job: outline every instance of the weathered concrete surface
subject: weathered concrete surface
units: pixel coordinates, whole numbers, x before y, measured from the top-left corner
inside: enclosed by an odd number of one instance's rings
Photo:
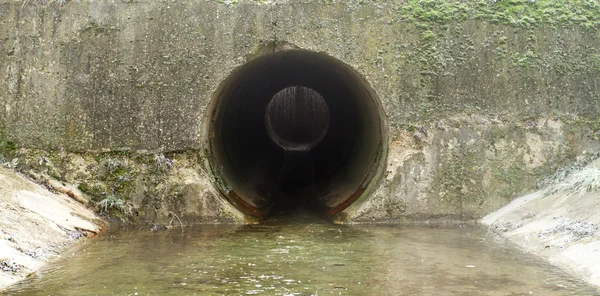
[[[592,284],[600,286],[600,232],[598,228],[600,224],[600,192],[596,191],[582,193],[571,191],[548,194],[548,190],[542,190],[516,199],[501,209],[483,218],[481,222],[509,239],[526,250],[543,258],[575,274]],[[600,161],[591,164],[588,168],[595,168],[596,180],[600,179]],[[568,177],[558,185],[571,182]],[[596,181],[596,187],[600,186]]]
[[[0,86],[5,124],[4,133],[21,144],[47,148],[61,147],[73,151],[125,148],[179,150],[200,147],[200,128],[204,110],[217,86],[238,66],[245,62],[262,44],[277,41],[289,42],[307,50],[322,51],[351,65],[365,76],[382,100],[393,134],[406,124],[418,120],[434,119],[466,110],[522,116],[556,112],[596,115],[599,111],[598,66],[600,41],[597,30],[585,30],[579,27],[522,29],[483,21],[469,20],[446,26],[427,23],[426,31],[417,27],[421,22],[402,20],[403,13],[390,4],[348,6],[343,3],[325,3],[317,1],[284,1],[280,4],[262,5],[251,2],[228,6],[213,1],[163,2],[92,1],[65,5],[25,5],[11,1],[3,1],[0,11],[0,36],[3,52],[0,57],[3,80]]]
[[[73,244],[82,237],[93,235],[101,231],[106,224],[90,210],[67,196],[54,194],[8,169],[0,167],[0,292],[7,286],[23,279],[43,266],[47,260],[57,256],[61,250]]]
[[[445,218],[477,219],[534,187],[536,180],[585,151],[598,151],[600,99],[600,61],[599,8],[595,5],[546,7],[547,0],[528,6],[529,1],[506,3],[462,3],[433,1],[405,2],[338,1],[238,1],[228,6],[218,1],[74,1],[62,6],[0,1],[0,125],[0,136],[23,147],[47,150],[36,154],[61,159],[53,165],[58,179],[64,178],[71,167],[58,165],[69,161],[78,154],[112,150],[177,152],[201,150],[204,112],[220,82],[239,66],[281,41],[309,50],[324,52],[352,66],[367,79],[381,100],[389,127],[388,174],[375,188],[373,198],[348,210],[345,220],[368,221]],[[101,180],[108,190],[96,192],[98,202],[111,192],[132,203],[170,210],[154,210],[153,217],[186,211],[183,206],[198,199],[173,202],[173,194],[148,192],[149,179],[139,178],[122,187],[114,175]],[[85,185],[103,177],[83,173],[68,180],[75,185]],[[90,156],[80,165],[102,171],[102,163]],[[30,157],[28,168],[36,167],[37,157]],[[140,202],[129,200],[135,191]],[[203,172],[193,184],[202,184]]]
[[[517,122],[473,114],[474,115],[442,119],[396,136],[390,144],[387,162],[388,170],[378,189],[365,202],[347,210],[354,213],[353,220],[357,222],[392,222],[400,217],[405,221],[414,220],[472,220],[508,203],[516,196],[530,191],[537,181],[551,173],[549,164],[559,163],[580,147],[572,145],[566,132],[564,123],[556,118],[540,118]]]

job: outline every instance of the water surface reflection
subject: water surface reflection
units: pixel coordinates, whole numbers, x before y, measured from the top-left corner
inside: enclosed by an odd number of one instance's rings
[[[17,295],[600,295],[599,291],[567,275],[538,259],[516,250],[512,244],[478,227],[438,228],[383,226],[348,226],[317,222],[296,222],[246,226],[206,225],[186,228],[184,233],[175,230],[152,232],[148,229],[115,229],[103,236],[89,241],[76,248],[35,277],[19,285],[11,293]]]

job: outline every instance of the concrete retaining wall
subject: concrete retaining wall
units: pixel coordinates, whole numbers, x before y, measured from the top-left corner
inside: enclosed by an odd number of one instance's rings
[[[233,1],[229,4],[218,1],[95,1],[69,2],[64,5],[4,1],[0,4],[0,138],[45,155],[68,155],[122,150],[171,153],[201,150],[204,112],[219,84],[239,66],[281,43],[331,55],[356,69],[370,84],[380,98],[389,127],[388,170],[373,193],[348,211],[345,219],[364,221],[446,218],[473,219],[495,210],[521,193],[533,189],[536,180],[582,153],[598,151],[600,132],[600,37],[598,4],[572,4],[554,9],[546,2],[483,3],[370,1]],[[126,200],[136,187],[143,200],[146,180],[134,180],[131,188],[118,193]],[[77,184],[94,182],[93,177],[75,176],[67,181]],[[99,167],[100,161],[83,164]],[[109,189],[116,185],[103,181]]]

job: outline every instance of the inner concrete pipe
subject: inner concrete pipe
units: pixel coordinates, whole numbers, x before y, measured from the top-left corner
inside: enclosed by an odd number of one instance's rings
[[[247,63],[236,70],[220,85],[208,108],[207,133],[207,154],[214,184],[226,199],[250,218],[260,220],[272,214],[299,208],[320,212],[330,217],[338,215],[358,200],[363,200],[371,185],[375,183],[383,165],[385,156],[386,134],[385,117],[377,96],[365,80],[349,66],[336,59],[325,54],[301,50],[288,50],[266,54]]]

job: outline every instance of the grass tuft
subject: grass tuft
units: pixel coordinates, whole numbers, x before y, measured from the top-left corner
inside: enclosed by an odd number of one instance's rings
[[[133,217],[133,205],[126,201],[120,198],[115,196],[116,195],[109,194],[106,198],[101,200],[97,204],[100,208],[100,214],[107,213],[111,211],[116,211],[123,221],[132,217]]]
[[[17,158],[13,158],[13,159],[9,161],[2,155],[0,155],[0,165],[10,169],[15,169],[18,167],[19,163],[19,159]]]
[[[153,160],[157,171],[164,171],[169,170],[171,169],[173,165],[173,161],[162,154],[155,154]]]
[[[559,174],[557,177],[562,180],[548,187],[547,194],[555,194],[560,193],[577,194],[581,196],[587,193],[592,192],[600,191],[600,168],[587,167],[569,174],[565,173]]]

